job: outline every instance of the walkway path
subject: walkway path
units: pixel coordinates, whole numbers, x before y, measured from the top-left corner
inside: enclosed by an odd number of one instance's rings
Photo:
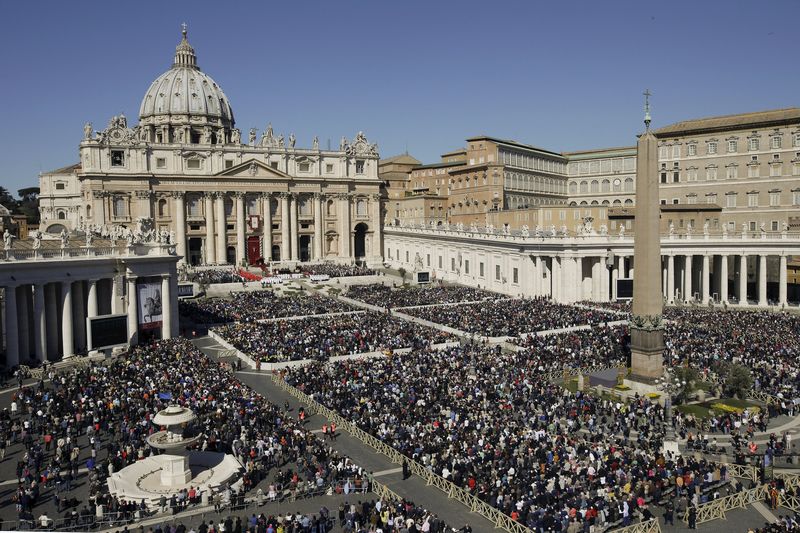
[[[447,495],[432,486],[427,486],[424,481],[415,476],[403,481],[397,464],[393,463],[386,457],[342,430],[335,441],[331,442],[332,447],[341,453],[350,457],[367,471],[380,474],[380,482],[401,496],[431,509],[448,524],[455,527],[460,527],[467,523],[471,525],[474,531],[494,531],[494,524],[481,516],[470,512],[459,502],[449,499]],[[260,374],[252,372],[239,372],[236,377],[280,407],[287,401],[290,406],[289,413],[293,415],[297,413],[301,404],[292,396],[274,385],[270,374],[266,373]],[[212,357],[216,357],[220,347],[214,345],[209,338],[198,339],[195,343],[203,352]],[[313,429],[319,428],[328,420],[317,414],[309,417],[308,426]]]

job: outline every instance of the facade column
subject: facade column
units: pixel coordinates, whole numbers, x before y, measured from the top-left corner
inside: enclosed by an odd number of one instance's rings
[[[381,219],[382,221],[380,203],[381,198],[380,194],[373,194],[370,198],[370,205],[372,212],[372,246],[369,254],[376,260],[382,260],[383,256],[382,236]]]
[[[667,258],[667,301],[670,305],[674,303],[675,293],[674,280],[675,282],[674,255],[670,254]]]
[[[314,192],[313,199],[314,231],[314,260],[323,260],[323,242],[324,236],[323,232],[324,226],[322,202],[322,194]]]
[[[184,263],[188,263],[186,255],[186,221],[185,198],[184,192],[176,191],[171,194],[174,201],[174,212],[176,243],[176,253],[183,259],[179,260]]]
[[[758,274],[758,306],[767,306],[767,256],[763,254],[759,255]]]
[[[131,346],[138,344],[138,312],[137,305],[136,282],[136,277],[128,276],[127,279],[127,320],[129,344]],[[162,298],[162,306],[163,304],[163,296]]]
[[[262,256],[266,262],[271,260],[272,238],[272,224],[271,201],[271,195],[269,192],[261,194],[263,223],[262,228]]]
[[[739,297],[739,305],[748,305],[747,283],[748,279],[748,272],[747,255],[744,254],[740,256]]]
[[[216,245],[214,235],[214,214],[213,193],[207,193],[204,195],[205,203],[205,213],[206,235],[204,250],[205,248],[205,261],[207,265],[216,264]]]
[[[601,283],[600,262],[598,257],[596,261],[592,260],[591,269],[591,299],[596,302],[601,301],[600,287]]]
[[[708,304],[710,297],[710,286],[709,288],[710,280],[710,258],[707,253],[702,256],[702,277],[701,281],[702,287],[702,304]]]
[[[34,319],[34,351],[36,360],[41,361],[46,360],[46,324],[45,301],[45,287],[43,283],[38,283],[34,285],[34,303],[33,307],[34,311],[33,315]]]
[[[48,283],[45,287],[45,302],[47,335],[47,348],[48,360],[57,360],[61,348],[59,344],[59,332],[58,309],[59,297],[57,290],[56,283]]]
[[[613,301],[616,301],[618,296],[617,293],[617,282],[619,278],[619,269],[618,265],[619,261],[612,260],[612,264],[611,281],[612,284],[611,289],[611,296]]]
[[[585,300],[583,269],[583,257],[576,257],[572,260],[574,272],[574,285],[573,283],[574,290],[572,302]]]
[[[720,303],[728,303],[728,255],[721,255],[720,260]]]
[[[162,339],[168,339],[172,338],[172,308],[170,275],[166,275],[162,277],[161,291],[162,297]]]
[[[779,305],[784,306],[788,305],[787,290],[787,255],[781,255],[779,265]]]
[[[217,193],[215,200],[216,243],[217,264],[227,264],[227,223],[225,209],[225,193]]]
[[[280,193],[281,205],[281,220],[280,224],[281,230],[281,243],[280,260],[283,262],[288,261],[290,257],[290,231],[289,198],[289,193]]]
[[[73,321],[78,323],[78,327],[73,329],[73,333],[75,348],[78,353],[83,353],[86,349],[85,307],[83,285],[83,281],[77,281],[73,283],[73,305],[74,317]]]
[[[20,359],[23,364],[27,362],[30,357],[30,344],[29,311],[30,305],[29,301],[30,297],[30,285],[22,285],[17,288],[18,294],[17,300],[18,310],[18,331],[19,329],[18,339]]]
[[[98,316],[97,281],[97,279],[89,279],[87,282],[87,318],[92,318]],[[89,321],[87,320],[85,325],[87,342],[87,350],[90,351],[93,349],[91,335],[91,330],[89,327]]]
[[[290,197],[290,244],[291,260],[295,262],[299,260],[298,252],[299,238],[298,209],[298,195],[294,192]]]
[[[74,356],[73,327],[72,302],[72,289],[70,281],[61,281],[61,302],[62,318],[61,322],[62,328],[62,357],[65,359]]]
[[[18,324],[17,317],[17,287],[14,285],[5,285],[5,310],[4,315],[5,321],[4,328],[6,340],[6,368],[10,370],[13,367],[19,365],[19,346],[18,342],[19,338]]]
[[[121,292],[122,277],[115,275],[112,279],[111,288],[111,310],[112,314],[121,314],[120,296]]]
[[[598,262],[599,280],[599,297],[600,301],[605,302],[609,300],[608,292],[609,274],[609,270],[607,264],[607,258],[605,255],[601,255]]]
[[[245,194],[241,192],[235,193],[236,203],[236,266],[241,266],[246,258],[245,247]]]
[[[351,240],[350,207],[350,198],[348,193],[343,193],[339,195],[340,203],[339,201],[340,233],[340,256],[349,260],[351,259]]]
[[[684,280],[684,300],[688,301],[692,300],[693,296],[692,278],[693,260],[693,256],[687,254],[685,257]]]
[[[560,257],[556,255],[551,256],[552,263],[551,276],[552,280],[551,287],[551,296],[554,301],[558,302],[562,302],[562,289],[561,285],[562,281],[562,274]]]

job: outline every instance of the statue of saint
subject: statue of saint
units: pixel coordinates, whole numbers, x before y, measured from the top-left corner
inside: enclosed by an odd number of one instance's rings
[[[85,244],[87,248],[92,247],[93,243],[93,237],[94,239],[93,233],[89,230],[87,230],[85,236]]]
[[[12,246],[12,241],[14,237],[13,234],[12,236],[8,230],[9,229],[5,229],[3,236],[4,250],[10,250]]]
[[[256,139],[256,130],[255,128],[251,128],[249,132],[249,144],[251,145],[255,145]]]
[[[294,148],[296,144],[296,138],[294,134],[292,133],[290,133],[288,140],[290,149],[291,148]]]
[[[314,136],[312,143],[312,146],[313,150],[319,150],[319,140],[317,136]]]
[[[59,235],[60,237],[61,242],[61,246],[62,248],[66,248],[69,242],[69,235],[66,229],[62,229],[62,230]]]
[[[93,127],[91,122],[86,122],[84,125],[84,140],[91,140],[92,136],[92,131]]]
[[[37,250],[41,248],[43,234],[40,230],[36,230],[33,234],[33,249]]]
[[[236,145],[240,144],[241,133],[239,129],[237,128],[236,128],[232,130],[231,135],[231,143]]]
[[[282,134],[281,133],[278,137],[278,147],[280,148],[284,148],[285,146],[284,135]]]

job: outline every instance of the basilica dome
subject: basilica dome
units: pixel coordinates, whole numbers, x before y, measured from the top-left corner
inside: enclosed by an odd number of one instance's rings
[[[232,110],[227,97],[217,83],[197,66],[195,53],[187,38],[186,30],[184,27],[182,40],[177,46],[172,67],[153,81],[143,98],[139,113],[140,126],[153,133],[151,140],[165,142],[205,142],[209,143],[224,142],[224,138],[229,136],[235,124]]]

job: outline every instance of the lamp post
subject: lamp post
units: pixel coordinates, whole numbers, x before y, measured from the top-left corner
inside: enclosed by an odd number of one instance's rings
[[[665,435],[663,445],[663,451],[668,451],[673,453],[673,455],[679,455],[680,453],[672,421],[672,405],[674,393],[684,390],[687,382],[672,374],[669,368],[665,368],[663,376],[655,379],[655,386],[665,394]]]

